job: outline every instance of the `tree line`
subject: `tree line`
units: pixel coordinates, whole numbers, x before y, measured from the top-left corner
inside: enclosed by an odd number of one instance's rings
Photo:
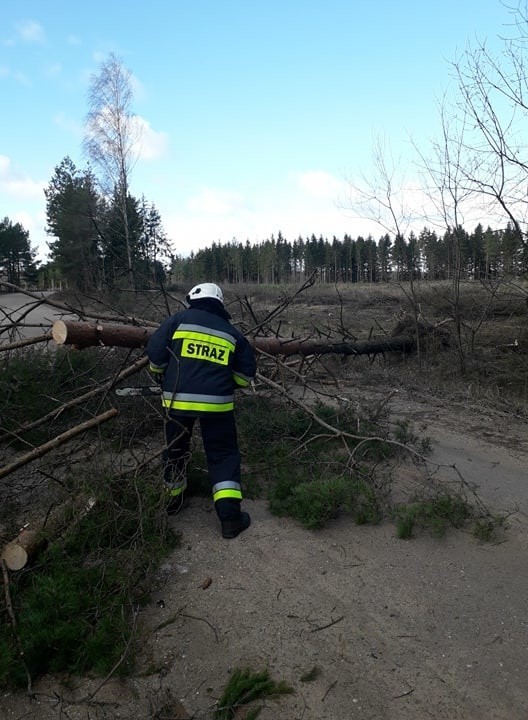
[[[128,238],[123,227],[123,218],[114,198],[107,199],[98,192],[94,177],[89,170],[80,170],[66,157],[57,168],[46,190],[48,230],[54,238],[49,244],[51,261],[38,270],[29,241],[29,233],[18,223],[14,224],[6,217],[0,224],[0,271],[4,279],[13,284],[36,284],[48,288],[61,287],[86,292],[103,289],[129,288],[142,289],[182,283],[189,285],[206,279],[233,284],[242,283],[271,284],[294,283],[316,271],[319,283],[370,283],[417,280],[490,280],[528,276],[528,238],[510,223],[503,229],[495,230],[480,224],[470,233],[461,227],[440,234],[427,228],[415,235],[391,237],[387,232],[376,240],[371,235],[328,239],[322,236],[298,237],[291,243],[280,233],[257,244],[233,241],[226,244],[215,243],[186,257],[173,255],[158,210],[144,198],[127,197]]]
[[[520,277],[528,274],[528,239],[509,223],[505,229],[494,230],[479,224],[471,234],[460,227],[441,234],[426,228],[418,234],[411,232],[407,238],[400,235],[392,237],[387,233],[376,240],[371,236],[353,238],[346,234],[343,239],[318,237],[298,238],[292,242],[287,241],[281,233],[257,244],[233,241],[226,244],[215,243],[186,257],[177,256],[172,262],[171,279],[176,282],[192,283],[204,278],[231,283],[277,284],[294,282],[316,271],[320,283],[351,282],[370,283],[421,279],[428,280],[450,280],[454,279],[489,280],[501,277]]]

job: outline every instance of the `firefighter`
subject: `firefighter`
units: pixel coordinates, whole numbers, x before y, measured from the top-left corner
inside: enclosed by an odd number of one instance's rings
[[[249,386],[256,373],[256,362],[252,348],[242,333],[229,322],[230,316],[225,308],[222,290],[214,283],[201,283],[192,288],[186,297],[188,308],[173,315],[164,321],[151,337],[146,348],[151,373],[162,389],[162,404],[166,411],[164,463],[164,485],[170,497],[167,512],[172,515],[180,509],[186,487],[186,469],[194,423],[199,419],[215,510],[221,523],[223,538],[233,538],[249,527],[251,521],[248,513],[241,510],[242,495],[240,457],[234,413],[234,389]]]

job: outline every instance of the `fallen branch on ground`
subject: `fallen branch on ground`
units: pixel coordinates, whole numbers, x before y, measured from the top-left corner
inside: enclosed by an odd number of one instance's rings
[[[97,426],[116,416],[119,412],[115,407],[74,427],[63,433],[46,443],[35,448],[31,451],[21,456],[12,462],[0,469],[0,478],[2,478],[36,459],[39,458],[63,444],[92,428]]]

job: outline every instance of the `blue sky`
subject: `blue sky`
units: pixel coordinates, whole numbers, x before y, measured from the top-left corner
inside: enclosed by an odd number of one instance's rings
[[[80,169],[88,163],[81,150],[90,78],[112,51],[133,74],[134,107],[143,128],[143,151],[131,175],[131,191],[156,204],[174,251],[182,255],[219,241],[257,242],[281,231],[288,240],[314,233],[326,237],[365,234],[381,235],[381,229],[343,209],[350,181],[370,172],[374,138],[384,136],[397,156],[405,159],[413,153],[410,138],[422,147],[438,130],[438,100],[450,84],[450,62],[478,37],[493,46],[511,18],[500,0],[413,0],[362,2],[351,0],[223,0],[152,0],[148,3],[131,0],[92,0],[83,4],[60,0],[22,0],[2,4],[0,31],[0,215],[22,223],[43,260],[47,246],[44,192],[56,167],[67,154]]]

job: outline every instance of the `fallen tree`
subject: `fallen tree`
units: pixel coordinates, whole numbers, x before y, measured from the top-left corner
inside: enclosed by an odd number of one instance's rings
[[[330,354],[351,355],[373,355],[386,352],[413,352],[416,347],[416,340],[411,331],[399,335],[362,341],[334,343],[320,340],[294,338],[260,337],[249,338],[251,344],[254,348],[270,355],[299,355],[304,356]],[[61,320],[54,323],[52,330],[53,339],[57,345],[69,345],[79,349],[98,346],[137,348],[144,347],[155,330],[153,327],[141,327],[125,324],[110,324]]]

